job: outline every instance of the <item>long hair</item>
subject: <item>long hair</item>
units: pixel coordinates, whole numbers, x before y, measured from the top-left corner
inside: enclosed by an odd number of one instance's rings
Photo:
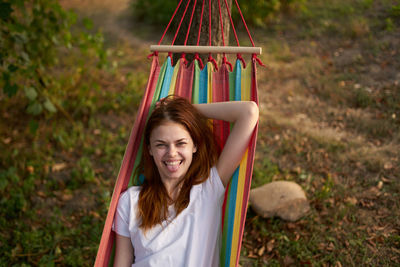
[[[191,164],[186,174],[180,182],[181,189],[174,204],[176,212],[176,216],[188,206],[190,199],[190,191],[193,185],[199,184],[205,181],[209,176],[210,170],[216,163],[218,156],[218,151],[209,122],[189,101],[180,97],[170,96],[160,101],[152,113],[146,125],[144,133],[144,140],[141,160],[136,171],[136,175],[142,173],[146,176],[139,195],[138,210],[138,215],[141,222],[140,227],[144,232],[168,219],[168,200],[171,200],[161,180],[160,174],[154,161],[149,152],[150,144],[150,135],[155,128],[168,121],[174,122],[182,125],[189,133],[197,150],[193,155]]]

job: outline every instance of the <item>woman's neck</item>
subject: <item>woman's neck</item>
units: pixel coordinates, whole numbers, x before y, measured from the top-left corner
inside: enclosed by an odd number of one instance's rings
[[[179,195],[180,189],[181,191],[182,183],[176,182],[163,181],[163,183],[172,202],[167,204],[172,204],[175,202]]]

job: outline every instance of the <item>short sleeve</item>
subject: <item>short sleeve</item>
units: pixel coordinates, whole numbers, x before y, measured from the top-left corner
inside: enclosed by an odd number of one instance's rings
[[[121,195],[119,199],[117,209],[114,218],[114,223],[112,228],[117,234],[122,235],[120,236],[130,237],[129,227],[130,213],[130,200],[128,190]]]
[[[216,167],[214,166],[210,171],[210,178],[208,179],[210,182],[213,190],[216,194],[218,196],[223,195],[225,192],[225,188],[219,175]]]

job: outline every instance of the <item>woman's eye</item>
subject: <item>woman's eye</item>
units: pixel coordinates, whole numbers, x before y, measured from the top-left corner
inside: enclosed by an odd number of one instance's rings
[[[156,147],[164,147],[166,145],[164,144],[157,144]]]
[[[180,142],[176,145],[181,146],[183,146],[187,144],[184,142]]]

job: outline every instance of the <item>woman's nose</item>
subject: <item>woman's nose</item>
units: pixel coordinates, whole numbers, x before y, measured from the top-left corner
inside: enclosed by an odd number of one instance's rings
[[[168,154],[171,156],[175,156],[177,151],[175,146],[174,145],[170,145],[169,147]]]

